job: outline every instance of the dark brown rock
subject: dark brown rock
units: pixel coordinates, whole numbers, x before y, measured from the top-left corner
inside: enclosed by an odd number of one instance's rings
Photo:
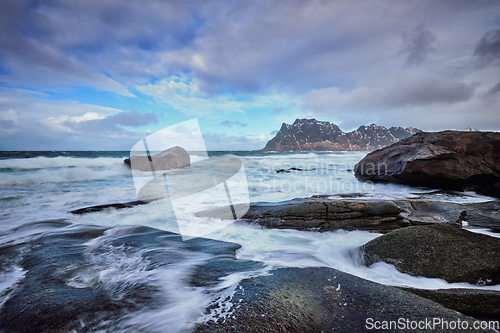
[[[494,285],[500,283],[500,239],[464,230],[457,226],[446,224],[435,224],[426,226],[415,226],[399,229],[375,239],[362,246],[363,258],[368,266],[376,262],[383,261],[394,265],[399,271],[416,276],[422,276],[432,278],[441,278],[451,283],[456,282],[464,282],[481,285]]]
[[[402,183],[407,185],[458,190],[473,190],[479,193],[493,196],[500,197],[500,189],[497,185],[500,181],[500,133],[494,132],[470,132],[445,131],[429,133],[419,133],[411,137],[400,141],[392,145],[370,153],[355,166],[355,175],[358,180],[365,181]]]

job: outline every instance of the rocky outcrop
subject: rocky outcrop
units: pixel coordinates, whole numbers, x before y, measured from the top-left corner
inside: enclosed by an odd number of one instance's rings
[[[377,238],[360,247],[367,266],[380,261],[392,264],[401,272],[417,276],[422,276],[432,278],[440,278],[450,282],[464,282],[481,285],[494,285],[500,283],[500,239],[464,230],[457,226],[446,224],[436,224],[427,226],[418,226],[403,228]]]
[[[321,197],[304,198],[278,203],[262,203],[252,204],[247,212],[239,221],[257,224],[269,228],[324,231],[339,230],[365,230],[384,233],[410,224],[400,216],[401,209],[392,201],[328,200]],[[232,211],[228,208],[221,208],[197,213],[196,215],[201,216],[232,219]],[[233,207],[238,211],[238,204]]]
[[[405,318],[414,321],[427,321],[437,318],[448,321],[467,321],[470,328],[475,320],[426,299],[393,287],[380,285],[330,268],[285,268],[271,271],[271,275],[242,280],[231,300],[233,304],[230,315],[215,322],[211,321],[199,325],[194,332],[333,332],[369,332],[376,329],[386,332],[405,329],[401,326],[388,327],[390,321],[395,325],[403,317],[402,324],[406,323]],[[449,332],[438,325],[434,327],[421,325],[419,332]]]
[[[241,222],[258,224],[267,228],[306,230],[324,231],[339,230],[361,230],[384,233],[404,227],[411,226],[441,224],[461,225],[465,223],[470,226],[490,229],[494,231],[500,232],[500,200],[493,200],[489,202],[463,204],[450,202],[444,202],[422,199],[377,200],[363,199],[329,199],[328,196],[319,195],[308,198],[300,198],[288,201],[275,203],[253,203],[239,221]],[[228,219],[233,219],[232,210],[226,207],[197,212],[196,216]],[[235,210],[239,211],[239,205],[234,205]]]
[[[190,157],[188,152],[184,148],[177,146],[175,146],[152,156],[132,156],[124,160],[124,163],[131,167],[133,169],[141,171],[170,170],[174,169],[190,166]]]
[[[482,194],[500,197],[500,133],[494,132],[470,132],[445,131],[432,133],[421,133],[400,141],[388,147],[370,153],[355,166],[355,175],[358,180],[365,181],[402,183],[408,185],[457,190],[472,190]]]
[[[335,124],[314,119],[296,119],[294,123],[290,125],[283,123],[281,128],[274,138],[269,141],[263,150],[282,151],[342,151],[371,150],[380,148],[391,144],[421,131],[413,128],[392,127],[388,129],[382,126],[376,126],[374,123],[369,126],[360,126],[357,130],[345,133]]]

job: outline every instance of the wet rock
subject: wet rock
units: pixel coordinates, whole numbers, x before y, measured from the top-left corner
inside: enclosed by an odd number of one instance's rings
[[[12,333],[45,332],[78,332],[101,331],[112,332],[121,330],[120,322],[132,313],[165,306],[165,295],[161,293],[156,284],[148,279],[127,279],[137,271],[153,271],[159,267],[178,264],[197,257],[199,264],[190,279],[193,286],[210,286],[221,282],[217,279],[227,273],[260,268],[259,264],[248,261],[236,261],[234,257],[238,244],[199,238],[183,241],[180,235],[143,226],[124,228],[89,247],[85,244],[89,239],[102,236],[107,228],[96,226],[80,226],[68,229],[65,224],[48,221],[23,225],[24,229],[42,227],[46,235],[32,239],[26,239],[18,244],[0,248],[0,257],[5,270],[13,269],[8,265],[16,265],[24,270],[24,277],[13,289],[0,309],[0,332]],[[128,271],[121,278],[122,270]],[[111,272],[113,278],[105,278]],[[119,261],[128,258],[136,258],[132,260]],[[204,272],[203,277],[195,272]]]
[[[289,173],[293,171],[309,171],[307,170],[302,169],[298,168],[292,167],[291,168],[285,169],[280,169],[275,172],[278,173]]]
[[[262,276],[243,280],[230,301],[233,305],[229,314],[224,318],[220,318],[217,322],[211,321],[199,325],[194,331],[199,332],[351,332],[366,332],[373,331],[372,325],[376,320],[380,326],[384,322],[403,320],[424,321],[436,317],[449,321],[458,319],[468,321],[471,326],[474,320],[429,300],[396,288],[375,283],[329,268],[282,268],[271,272],[271,276]],[[418,330],[426,332],[446,332],[438,326],[431,329]]]
[[[457,190],[473,190],[479,193],[492,196],[500,197],[500,133],[494,132],[472,132],[445,131],[428,133],[423,132],[371,153],[355,165],[355,177],[362,181],[389,182],[399,183],[417,186]]]
[[[488,228],[494,231],[500,228],[500,200],[491,198],[493,199],[487,202],[473,203],[462,203],[450,202],[422,199],[414,199],[394,200],[394,202],[402,211],[401,215],[412,224],[422,224],[445,223],[462,225],[464,223],[475,227]]]
[[[151,202],[155,200],[153,199],[149,200],[140,200],[132,201],[124,203],[117,203],[100,205],[92,206],[87,207],[70,211],[70,213],[78,215],[89,213],[102,211],[108,209],[117,209],[130,208],[135,206],[142,205],[143,205]]]
[[[361,247],[364,260],[368,266],[374,263],[381,261],[394,265],[399,271],[416,276],[422,276],[432,278],[440,278],[450,282],[464,282],[481,285],[494,285],[500,283],[500,239],[464,230],[457,226],[446,224],[437,224],[425,226],[414,226],[396,230],[373,240]]]
[[[347,230],[366,230],[384,233],[410,224],[400,217],[401,210],[393,201],[329,200],[320,197],[316,198],[298,199],[285,202],[252,204],[247,212],[240,220],[249,223],[254,223],[269,228],[326,231],[342,229]],[[227,207],[197,213],[198,216],[214,217],[232,219],[232,213]],[[238,204],[234,208],[238,210]]]
[[[448,289],[428,290],[412,288],[401,288],[401,289],[431,300],[440,304],[446,307],[481,320],[500,320],[500,291],[493,290],[473,289]]]
[[[177,146],[175,146],[152,156],[133,156],[124,160],[124,163],[129,166],[133,169],[143,171],[168,170],[180,168],[190,166],[190,157],[188,152],[184,148]]]

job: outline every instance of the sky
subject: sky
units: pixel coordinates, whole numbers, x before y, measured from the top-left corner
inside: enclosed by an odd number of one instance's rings
[[[345,132],[373,123],[384,126],[416,127],[427,131],[472,129],[500,131],[500,1],[440,0],[334,0],[328,1],[260,0],[252,1],[66,0],[29,1],[25,0],[1,0],[0,5],[0,150],[130,150],[134,144],[151,133],[197,117],[208,150],[251,150],[263,148],[283,123],[291,123],[297,118],[314,118],[335,123]]]

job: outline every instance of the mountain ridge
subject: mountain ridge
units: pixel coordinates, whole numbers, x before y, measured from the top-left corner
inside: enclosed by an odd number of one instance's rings
[[[336,124],[325,121],[319,121],[315,119],[301,119],[297,118],[292,125],[283,123],[280,129],[276,134],[266,145],[262,150],[267,151],[348,151],[371,150],[379,149],[420,132],[421,130],[410,127],[391,127],[388,129],[383,126],[378,126],[374,124],[367,126],[363,125],[351,132],[343,132]]]

